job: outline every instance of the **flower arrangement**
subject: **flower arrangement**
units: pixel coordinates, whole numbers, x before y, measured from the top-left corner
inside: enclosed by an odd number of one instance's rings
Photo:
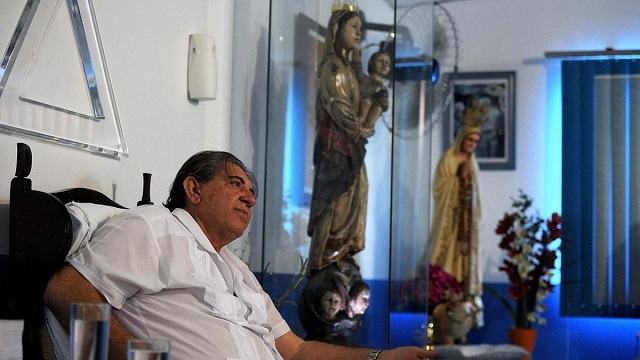
[[[446,302],[459,300],[461,297],[463,292],[462,287],[462,283],[458,281],[455,277],[447,272],[441,267],[435,264],[429,264],[429,292],[428,297],[429,307],[432,308],[441,303]]]
[[[431,314],[436,305],[446,302],[459,300],[463,295],[462,284],[452,275],[448,273],[440,266],[433,264],[422,264],[417,267],[415,275],[411,278],[399,284],[398,295],[395,299],[394,307],[395,311],[427,312]]]
[[[561,238],[562,217],[555,212],[545,221],[537,214],[531,214],[530,210],[533,200],[521,190],[518,198],[513,198],[512,207],[515,211],[505,213],[504,217],[498,222],[495,233],[502,236],[499,247],[507,252],[507,256],[499,270],[506,273],[510,282],[509,297],[516,302],[515,309],[512,303],[490,288],[488,289],[498,296],[511,315],[517,328],[531,328],[532,324],[546,325],[546,319],[541,315],[546,309],[544,301],[553,290],[553,286],[550,281],[557,256],[555,248],[555,241]]]

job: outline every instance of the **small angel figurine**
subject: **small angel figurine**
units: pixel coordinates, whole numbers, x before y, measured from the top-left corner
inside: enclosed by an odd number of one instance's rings
[[[361,79],[360,84],[360,90],[362,98],[360,105],[359,114],[364,117],[364,126],[371,128],[375,125],[375,123],[382,113],[388,111],[389,103],[387,85],[387,81],[385,78],[389,73],[391,69],[391,60],[389,54],[385,51],[381,50],[373,54],[370,58],[368,64],[368,71],[369,75]]]

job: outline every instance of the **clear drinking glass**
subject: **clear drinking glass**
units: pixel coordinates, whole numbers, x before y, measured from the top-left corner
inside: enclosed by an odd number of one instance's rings
[[[111,305],[104,303],[72,303],[70,311],[70,335],[71,355],[73,360],[106,360],[108,356],[109,332],[109,325],[111,310]]]
[[[128,342],[128,360],[169,360],[170,346],[170,341],[163,339],[130,339]]]

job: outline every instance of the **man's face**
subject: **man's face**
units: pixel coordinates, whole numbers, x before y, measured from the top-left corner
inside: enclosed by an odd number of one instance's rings
[[[362,22],[358,16],[354,16],[346,22],[342,31],[341,38],[341,44],[344,49],[349,50],[353,50],[357,48],[360,42],[361,36],[361,30]]]
[[[229,163],[213,179],[205,183],[200,183],[199,188],[201,200],[197,206],[200,220],[202,221],[206,233],[215,236],[209,240],[226,242],[221,244],[213,244],[223,246],[240,237],[250,222],[252,215],[252,208],[256,202],[252,184],[246,173],[237,165]]]

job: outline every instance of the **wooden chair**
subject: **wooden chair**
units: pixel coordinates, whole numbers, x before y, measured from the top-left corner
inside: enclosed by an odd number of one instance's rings
[[[55,359],[53,348],[44,320],[44,310],[43,295],[50,278],[64,262],[71,246],[73,233],[71,216],[64,205],[69,202],[92,203],[120,208],[125,208],[98,191],[85,188],[71,188],[52,193],[43,192],[32,189],[32,181],[28,177],[31,171],[32,161],[31,150],[27,144],[19,143],[17,147],[17,160],[15,177],[11,182],[9,213],[9,238],[10,278],[9,283],[11,288],[10,301],[11,312],[24,320],[24,327],[22,337],[23,359]],[[150,174],[144,174],[143,197],[137,205],[152,204],[149,199]]]

